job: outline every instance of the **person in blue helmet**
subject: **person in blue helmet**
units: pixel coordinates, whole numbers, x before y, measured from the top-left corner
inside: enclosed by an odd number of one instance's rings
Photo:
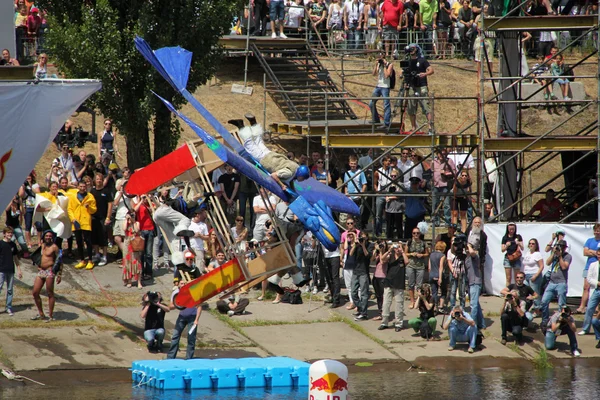
[[[285,190],[290,181],[295,177],[299,166],[296,162],[290,159],[284,154],[280,154],[267,148],[263,139],[263,127],[257,123],[256,118],[251,114],[246,114],[245,118],[250,122],[251,126],[244,126],[243,120],[239,119],[231,120],[228,122],[239,128],[239,135],[244,147],[249,154],[262,164],[263,167],[270,173],[272,178]]]

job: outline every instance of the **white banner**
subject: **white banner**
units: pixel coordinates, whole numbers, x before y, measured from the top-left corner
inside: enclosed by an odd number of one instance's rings
[[[88,97],[101,88],[101,82],[90,80],[73,80],[69,81],[55,80],[45,80],[38,82],[0,81],[0,123],[2,139],[0,146],[0,207],[5,208],[15,195],[27,176],[35,166],[66,120]],[[39,175],[44,176],[46,171],[42,171]]]
[[[573,257],[568,273],[568,297],[578,297],[582,296],[583,282],[582,274],[587,260],[583,255],[583,247],[587,239],[593,236],[593,223],[577,224],[533,223],[517,223],[517,234],[521,234],[526,248],[529,239],[537,239],[540,245],[540,250],[544,258],[545,271],[547,270],[546,261],[550,254],[544,251],[546,244],[551,242],[552,234],[560,229],[566,232],[565,239],[568,245],[568,252]],[[504,254],[501,250],[501,241],[506,232],[506,222],[496,224],[486,224],[484,229],[488,237],[487,255],[484,275],[486,291],[495,295],[499,295],[501,290],[505,287],[505,272],[503,264]]]

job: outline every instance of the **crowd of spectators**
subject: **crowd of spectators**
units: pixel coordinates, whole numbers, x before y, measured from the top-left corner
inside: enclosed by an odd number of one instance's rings
[[[44,42],[44,35],[48,27],[46,19],[46,12],[35,5],[34,1],[26,0],[14,0],[14,17],[16,44],[17,53],[16,59],[22,61],[29,59],[35,59],[39,54],[43,52]]]
[[[278,37],[310,37],[312,42],[318,45],[319,37],[327,47],[354,50],[382,49],[390,59],[401,57],[403,47],[411,43],[418,43],[424,49],[426,57],[443,59],[461,55],[472,60],[477,56],[477,50],[485,43],[488,57],[494,54],[495,46],[493,34],[482,43],[477,38],[482,16],[504,15],[509,9],[495,9],[491,2],[479,0],[409,0],[405,2],[397,0],[252,0],[250,11],[246,10],[243,16],[237,18],[231,34],[245,34],[249,28],[250,35]],[[567,6],[555,4],[546,0],[532,0],[525,3],[515,15],[534,16],[563,14],[572,15],[586,15],[597,14],[597,4],[590,0],[570,1]],[[533,57],[536,53],[545,56],[549,53],[549,47],[558,43],[569,32],[541,32],[525,33],[524,47],[526,53]],[[578,42],[583,45],[585,38]]]
[[[71,260],[75,269],[93,269],[112,261],[121,263],[123,286],[143,288],[159,268],[172,269],[177,286],[220,267],[237,252],[245,254],[247,261],[261,256],[280,240],[288,240],[301,251],[296,251],[302,282],[293,281],[306,292],[322,293],[333,308],[344,306],[355,313],[356,321],[376,320],[381,330],[393,327],[397,332],[409,327],[425,339],[440,340],[436,314],[448,315],[441,327],[449,330],[449,350],[454,350],[457,342],[468,342],[468,351],[473,353],[481,342],[486,324],[479,298],[485,291],[483,284],[488,241],[484,229],[485,218],[478,217],[471,203],[467,182],[474,160],[456,149],[436,149],[436,158],[431,164],[416,150],[402,148],[399,158],[384,156],[379,167],[371,167],[373,151],[361,157],[350,156],[342,173],[332,161],[325,170],[325,158],[317,151],[298,157],[315,178],[334,187],[343,179],[346,193],[361,208],[360,216],[335,215],[344,228],[340,249],[329,252],[297,223],[287,204],[247,180],[227,164],[213,171],[211,178],[217,200],[231,229],[226,231],[219,230],[205,199],[188,186],[161,190],[141,196],[130,196],[123,190],[131,174],[127,167],[118,167],[119,157],[111,121],[106,119],[97,154],[75,153],[63,142],[44,183],[32,171],[5,212],[8,220],[0,253],[8,252],[15,263],[0,266],[0,291],[5,282],[10,290],[6,305],[11,314],[12,282],[20,256],[33,257],[37,247],[42,255],[33,295],[39,312],[32,319],[52,321],[54,302],[53,294],[46,317],[38,294],[44,283],[52,294],[54,280],[59,280],[62,260]],[[501,318],[503,344],[512,336],[516,342],[523,343],[526,331],[539,328],[545,333],[547,349],[554,348],[558,335],[569,335],[573,355],[578,355],[575,327],[565,298],[571,257],[563,230],[553,234],[542,254],[537,237],[525,241],[511,222],[499,246],[505,254],[506,285]],[[588,257],[583,302],[574,313],[586,313],[580,336],[594,328],[600,345],[600,322],[595,312],[599,299],[597,287],[600,227],[598,223],[583,252]],[[149,292],[143,295],[142,317],[146,319],[145,336],[150,351],[161,350],[164,337],[164,313],[174,309],[173,299],[167,307],[160,294]],[[57,205],[63,196],[68,198],[67,214],[73,228],[72,238],[57,238],[46,218],[34,226],[33,212],[43,212],[39,196]],[[180,311],[168,356],[175,358],[181,333],[189,330],[187,358],[192,357],[201,307]],[[170,240],[155,220],[156,208],[168,209],[186,219],[187,238],[178,238],[174,248],[165,245]],[[242,313],[249,302],[241,296],[251,288],[243,287],[236,297],[219,304],[219,310],[231,316]],[[267,288],[277,292],[274,304],[284,301],[280,278],[260,284],[264,301]],[[436,223],[449,229],[430,242],[425,240],[426,220]],[[546,199],[548,206],[535,206],[535,211],[554,213],[554,198]],[[405,301],[408,308],[418,310],[420,317],[405,321]],[[376,185],[377,200],[362,195]],[[376,300],[374,314],[368,311],[371,292]],[[559,309],[552,316],[549,304],[556,299]],[[433,191],[442,196],[430,204],[429,195]],[[183,253],[183,260],[175,261],[171,251]],[[33,228],[40,232],[38,242],[31,234]],[[107,251],[116,245],[118,251]]]

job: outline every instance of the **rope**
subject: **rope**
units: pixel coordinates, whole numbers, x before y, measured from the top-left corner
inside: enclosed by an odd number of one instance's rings
[[[118,315],[118,311],[112,299],[108,294],[104,288],[100,283],[93,272],[93,270],[90,271],[92,276],[98,285],[101,291],[109,301],[111,305],[114,309],[115,310],[115,314],[112,316],[113,318],[117,316]]]
[[[45,384],[34,380],[24,376],[18,375],[17,375],[12,371],[3,368],[1,372],[3,376],[5,376],[8,380],[12,380],[22,382],[24,379],[30,381],[39,385],[45,386]]]

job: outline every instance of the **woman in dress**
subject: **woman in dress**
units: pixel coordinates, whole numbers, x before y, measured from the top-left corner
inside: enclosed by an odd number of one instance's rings
[[[340,0],[332,0],[329,9],[327,20],[327,29],[329,32],[329,44],[330,48],[336,48],[336,42],[343,42],[343,34],[344,34],[342,21],[343,15],[343,7],[340,3]]]
[[[501,249],[505,254],[503,264],[505,269],[506,279],[506,288],[510,285],[513,279],[513,269],[517,271],[521,270],[522,261],[520,255],[518,258],[516,253],[521,253],[524,249],[523,240],[521,235],[517,234],[517,227],[515,223],[511,222],[507,225],[505,234],[502,239],[501,244]],[[514,259],[510,261],[509,256]]]
[[[123,257],[123,279],[125,287],[132,288],[132,281],[137,281],[137,285],[138,289],[142,289],[141,275],[142,271],[141,255],[143,251],[133,251],[132,244],[132,240],[139,235],[140,230],[139,226],[139,222],[135,221],[131,214],[128,213],[124,222],[123,223],[123,229],[125,233],[125,247],[126,251]]]
[[[238,215],[235,220],[235,224],[231,228],[233,235],[233,239],[238,251],[242,252],[246,252],[247,246],[247,240],[248,230],[244,223],[244,217]]]

